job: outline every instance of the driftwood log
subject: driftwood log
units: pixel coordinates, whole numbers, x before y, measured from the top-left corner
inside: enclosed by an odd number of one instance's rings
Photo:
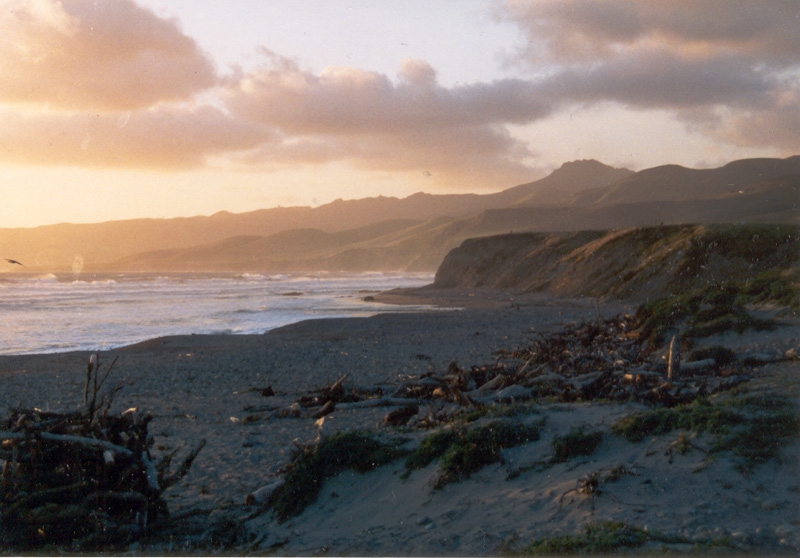
[[[14,410],[0,427],[0,462],[3,466],[0,481],[0,541],[4,547],[28,549],[51,545],[67,545],[72,549],[90,549],[129,542],[169,515],[162,492],[185,475],[204,443],[194,449],[175,472],[168,471],[171,454],[156,464],[148,451],[152,441],[148,434],[149,415],[125,414],[118,417],[105,415],[90,417],[84,413],[61,414],[34,410]]]
[[[29,550],[43,548],[77,551],[114,548],[132,541],[169,516],[163,492],[186,475],[194,460],[205,444],[205,440],[192,450],[175,471],[169,469],[174,452],[155,462],[149,451],[153,441],[147,430],[152,416],[130,409],[116,416],[109,413],[114,394],[122,388],[120,384],[101,396],[100,391],[114,364],[101,376],[99,354],[93,354],[89,361],[84,389],[84,409],[71,413],[58,413],[33,409],[16,409],[0,423],[0,546],[5,549]]]
[[[384,425],[391,426],[413,424],[424,427],[432,426],[483,405],[537,401],[566,402],[602,400],[607,401],[636,401],[649,404],[671,406],[689,403],[695,399],[729,389],[749,379],[742,366],[721,366],[712,358],[689,362],[680,362],[678,339],[672,341],[665,363],[661,363],[643,350],[644,340],[639,336],[632,316],[621,314],[608,319],[573,324],[546,336],[540,334],[528,347],[496,352],[499,357],[495,363],[463,369],[453,361],[443,373],[428,372],[406,380],[395,388],[371,390],[345,386],[346,375],[335,382],[301,397],[289,406],[262,408],[272,412],[271,418],[321,418],[333,412],[380,406],[399,407],[385,414]],[[422,404],[437,409],[424,415],[418,412]]]

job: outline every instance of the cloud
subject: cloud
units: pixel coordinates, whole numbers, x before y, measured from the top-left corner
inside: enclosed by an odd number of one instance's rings
[[[214,107],[206,106],[191,108],[163,106],[155,108],[132,112],[98,114],[85,112],[67,115],[50,112],[23,114],[18,111],[0,110],[0,160],[23,165],[67,165],[87,167],[122,167],[170,169],[174,170],[201,167],[210,156],[233,151],[251,149],[269,138],[263,129],[234,119]]]
[[[401,63],[396,82],[383,74],[352,68],[329,67],[317,74],[301,68],[292,60],[268,52],[270,64],[230,83],[223,96],[226,108],[238,117],[275,130],[289,140],[283,144],[271,144],[251,154],[250,160],[286,160],[311,163],[345,160],[357,168],[406,171],[423,169],[461,181],[467,168],[485,180],[491,175],[501,179],[519,179],[531,173],[524,160],[532,154],[523,143],[511,137],[504,124],[530,122],[550,113],[552,107],[538,99],[536,90],[528,81],[512,80],[445,88],[437,83],[435,70],[424,60],[406,60]]]
[[[0,28],[8,31],[0,44],[0,135],[0,160],[25,165],[178,169],[203,167],[212,158],[254,168],[344,161],[361,169],[418,171],[421,167],[441,175],[452,175],[459,166],[479,173],[522,176],[527,149],[500,125],[503,121],[524,121],[548,110],[531,99],[529,85],[522,81],[481,84],[449,90],[437,85],[435,69],[422,60],[403,60],[396,82],[379,73],[352,68],[330,67],[315,76],[289,59],[267,52],[269,65],[251,74],[221,80],[194,41],[182,33],[175,22],[164,20],[128,0],[101,3],[76,0],[9,0],[0,14]],[[196,106],[193,97],[201,93],[216,106]],[[221,103],[212,99],[221,92]]]
[[[536,148],[509,131],[581,106],[611,104],[633,109],[667,111],[692,129],[718,141],[737,146],[769,146],[789,154],[800,144],[800,33],[796,33],[797,2],[723,1],[700,0],[665,2],[610,0],[507,1],[497,12],[520,28],[528,41],[515,53],[517,78],[444,87],[437,79],[436,69],[422,59],[402,60],[396,76],[350,67],[329,67],[315,73],[292,60],[263,48],[264,64],[252,71],[219,76],[206,55],[175,21],[162,19],[131,1],[95,2],[80,0],[5,0],[0,21],[0,160],[20,164],[176,169],[199,168],[213,163],[257,170],[340,162],[365,171],[430,172],[438,184],[494,187],[530,179]]]
[[[81,0],[8,0],[0,13],[0,29],[4,30],[0,44],[0,102],[48,104],[52,107],[76,110],[110,110],[143,108],[165,100],[185,99],[213,85],[217,79],[212,65],[193,40],[182,33],[175,22],[164,20],[129,0],[116,0],[112,2],[92,2]]]
[[[541,92],[553,98],[568,99],[583,102],[598,102],[611,101],[620,102],[636,108],[679,108],[707,105],[753,106],[768,102],[770,94],[781,84],[773,73],[760,68],[743,66],[737,58],[730,56],[720,56],[714,59],[698,58],[686,59],[665,48],[646,52],[637,52],[624,56],[617,56],[612,62],[599,64],[589,67],[567,68],[542,83]]]
[[[300,68],[293,61],[278,57],[270,66],[253,72],[232,83],[225,94],[226,106],[235,114],[278,128],[287,133],[320,133],[337,135],[380,132],[395,133],[424,128],[479,126],[503,122],[526,122],[548,113],[550,108],[535,98],[535,91],[530,83],[520,80],[508,80],[485,84],[477,84],[446,89],[436,84],[434,71],[425,61],[408,59],[401,64],[399,83],[393,83],[386,75],[354,68],[327,67],[318,75]]]
[[[800,105],[785,102],[800,88],[800,33],[796,32],[800,8],[796,1],[764,1],[684,0],[669,2],[568,0],[548,1],[508,0],[499,13],[501,17],[516,22],[528,40],[518,51],[518,61],[537,73],[539,92],[546,98],[574,104],[616,102],[636,109],[671,109],[678,118],[713,137],[737,145],[770,146],[789,154],[800,146]],[[746,130],[747,126],[773,126],[771,134]]]
[[[752,59],[767,59],[782,65],[796,65],[800,44],[797,28],[798,6],[795,0],[742,0],[732,3],[726,0],[676,0],[669,2],[629,0],[507,0],[499,15],[518,23],[528,40],[523,50],[523,55],[531,61],[542,58],[561,63],[588,60],[594,61],[614,58],[620,53],[666,45],[688,57],[694,56],[715,57],[721,53],[734,54]]]

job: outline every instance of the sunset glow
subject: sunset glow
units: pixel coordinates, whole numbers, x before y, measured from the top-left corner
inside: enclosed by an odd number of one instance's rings
[[[60,222],[93,222],[142,217],[165,217],[245,211],[281,205],[317,205],[337,199],[383,195],[403,197],[416,192],[491,192],[536,179],[568,160],[591,158],[636,170],[669,162],[696,167],[716,166],[737,158],[794,155],[800,142],[800,9],[795,1],[743,2],[509,1],[425,2],[291,2],[139,0],[0,0],[0,228],[27,227]]]

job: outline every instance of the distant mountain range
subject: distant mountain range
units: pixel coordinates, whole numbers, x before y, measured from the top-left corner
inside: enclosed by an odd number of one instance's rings
[[[611,167],[591,159],[566,163],[543,179],[492,194],[435,195],[420,193],[404,198],[380,197],[346,201],[340,200],[318,207],[273,208],[238,214],[222,212],[210,216],[168,219],[143,219],[79,225],[63,224],[26,229],[0,229],[2,252],[24,262],[26,267],[12,271],[146,271],[155,272],[184,271],[283,272],[303,271],[436,270],[446,253],[468,238],[512,232],[561,232],[686,223],[800,223],[800,155],[782,159],[750,159],[734,161],[720,168],[696,170],[674,165],[663,165],[638,172]]]

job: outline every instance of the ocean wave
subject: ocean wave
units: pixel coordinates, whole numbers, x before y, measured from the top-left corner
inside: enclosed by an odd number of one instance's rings
[[[391,307],[366,304],[359,292],[365,289],[372,291],[401,286],[419,286],[423,282],[416,276],[378,274],[284,274],[268,275],[252,274],[245,280],[234,275],[192,274],[83,274],[79,276],[50,274],[35,276],[14,276],[15,283],[3,283],[0,310],[18,326],[4,329],[4,346],[0,348],[0,354],[23,354],[119,347],[167,335],[188,335],[192,333],[255,334],[312,317],[341,317],[390,311]]]
[[[271,307],[265,306],[261,306],[257,308],[242,308],[234,310],[220,312],[218,315],[222,316],[230,314],[260,314],[269,311]]]
[[[54,274],[48,273],[46,274],[38,275],[31,278],[32,281],[37,282],[46,282],[50,283],[54,282],[58,282],[58,277]]]
[[[115,279],[92,280],[88,281],[79,279],[76,279],[68,283],[75,285],[85,285],[98,286],[117,285],[118,283]]]

